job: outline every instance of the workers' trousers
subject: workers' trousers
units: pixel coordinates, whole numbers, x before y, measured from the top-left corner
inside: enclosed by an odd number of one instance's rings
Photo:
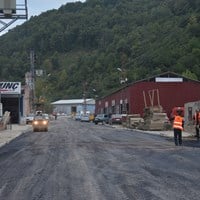
[[[174,140],[176,147],[178,145],[182,145],[182,130],[178,129],[174,129]]]

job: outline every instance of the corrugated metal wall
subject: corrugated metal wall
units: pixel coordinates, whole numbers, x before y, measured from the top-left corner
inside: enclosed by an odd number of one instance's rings
[[[134,114],[138,113],[142,115],[145,105],[144,94],[146,97],[146,103],[149,107],[151,104],[156,105],[160,102],[160,104],[168,115],[169,116],[173,107],[178,106],[184,106],[184,104],[188,102],[200,100],[200,83],[195,81],[179,82],[154,82],[142,81],[133,84],[118,91],[96,102],[96,113],[119,113],[121,107],[124,107],[121,105],[125,105],[128,107],[127,114]],[[158,103],[157,98],[159,101]]]

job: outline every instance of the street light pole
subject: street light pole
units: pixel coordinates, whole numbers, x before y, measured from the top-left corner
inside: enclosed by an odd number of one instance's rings
[[[121,93],[120,108],[121,115],[124,111],[127,115],[127,99],[123,99],[126,98],[126,88],[122,88]],[[117,70],[121,73],[120,80],[120,84],[126,84],[128,80],[128,78],[126,76],[126,71],[122,68],[117,68]],[[125,94],[125,98],[124,96]]]
[[[120,84],[123,84],[127,82],[128,80],[128,78],[126,76],[126,71],[125,70],[121,68],[117,68],[117,70],[121,73],[120,80]]]

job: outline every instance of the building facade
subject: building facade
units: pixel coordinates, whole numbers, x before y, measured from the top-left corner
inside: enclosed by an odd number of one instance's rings
[[[194,118],[193,118],[195,114],[196,109],[197,110],[200,110],[200,99],[199,101],[191,102],[189,102],[184,105],[185,115],[185,123],[189,125],[193,125],[194,123]]]
[[[11,123],[20,123],[20,119],[22,115],[23,117],[23,96],[21,86],[21,82],[10,82],[6,81],[8,82],[0,82],[0,98],[1,110],[1,114],[2,116],[6,111],[10,111]]]
[[[93,99],[71,99],[67,100],[61,100],[51,103],[52,104],[54,108],[53,107],[53,112],[58,113],[63,113],[67,115],[69,115],[77,113],[84,113],[84,112],[93,114],[95,111],[95,100]]]
[[[172,108],[178,106],[183,107],[185,103],[200,100],[200,81],[197,81],[184,77],[172,72],[167,72],[162,74],[135,82],[125,86],[115,92],[96,101],[96,107],[95,114],[102,113],[111,114],[115,113],[126,114],[139,114],[143,117],[144,108],[152,106],[162,106],[164,113],[165,111],[169,117],[172,110]]]

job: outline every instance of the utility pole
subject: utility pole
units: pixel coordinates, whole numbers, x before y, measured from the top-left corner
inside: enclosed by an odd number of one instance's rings
[[[31,112],[33,113],[35,109],[35,64],[34,66],[35,60],[35,54],[33,50],[31,50],[30,53],[30,66],[31,82]]]
[[[87,82],[85,81],[83,85],[83,101],[84,99],[83,104],[83,114],[85,115],[87,110],[86,97],[86,90]]]

